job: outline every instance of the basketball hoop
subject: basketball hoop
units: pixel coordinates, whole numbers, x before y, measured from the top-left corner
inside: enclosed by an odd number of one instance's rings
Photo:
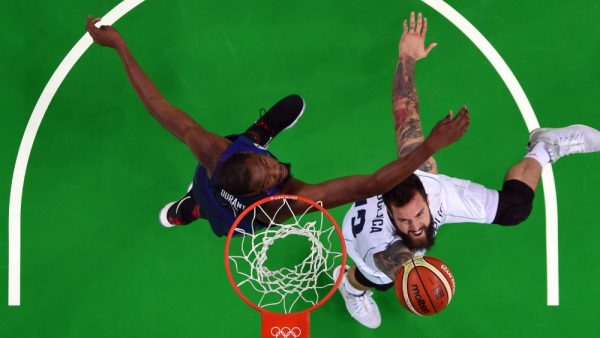
[[[228,234],[225,247],[225,264],[228,277],[236,293],[249,305],[261,313],[262,319],[261,338],[304,338],[310,336],[309,323],[310,312],[323,305],[334,294],[342,280],[343,274],[334,279],[333,271],[337,266],[346,264],[346,253],[341,230],[329,212],[319,204],[303,197],[291,195],[275,195],[258,201],[242,212],[234,222]],[[243,229],[238,226],[241,222],[250,223]],[[283,223],[277,223],[278,218],[288,218]],[[301,214],[293,211],[302,210]]]

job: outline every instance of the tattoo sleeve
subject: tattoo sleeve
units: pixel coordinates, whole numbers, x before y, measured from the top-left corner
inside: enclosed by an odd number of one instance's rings
[[[375,264],[379,270],[384,273],[393,280],[395,280],[398,271],[402,264],[411,258],[412,254],[408,248],[401,241],[397,241],[393,243],[385,250],[377,253],[373,256]]]
[[[405,156],[419,146],[424,140],[419,113],[418,97],[414,78],[415,76],[415,65],[416,61],[412,58],[404,57],[399,60],[395,72],[392,97],[393,105],[394,124],[399,158]],[[431,157],[418,169],[428,172],[437,173],[437,167],[434,159]]]

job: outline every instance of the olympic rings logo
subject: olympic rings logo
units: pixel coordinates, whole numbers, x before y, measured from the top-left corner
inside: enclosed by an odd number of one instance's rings
[[[301,329],[297,327],[294,327],[290,329],[289,327],[284,327],[280,328],[276,326],[273,326],[271,330],[271,335],[276,338],[289,338],[287,337],[295,338],[299,337],[301,334]]]

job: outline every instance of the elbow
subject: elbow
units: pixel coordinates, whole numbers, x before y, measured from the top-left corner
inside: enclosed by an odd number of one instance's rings
[[[163,99],[165,98],[159,97],[153,97],[142,97],[142,100],[147,110],[154,116],[159,116],[168,112],[172,108],[170,104]]]

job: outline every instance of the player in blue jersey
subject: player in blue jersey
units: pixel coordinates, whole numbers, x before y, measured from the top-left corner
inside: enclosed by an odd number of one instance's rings
[[[356,175],[329,180],[316,184],[307,184],[291,176],[289,168],[263,148],[281,130],[292,125],[303,112],[304,103],[300,97],[293,95],[282,100],[271,109],[244,134],[229,138],[220,136],[205,129],[188,115],[168,102],[160,93],[138,64],[121,35],[111,26],[95,27],[99,20],[88,17],[86,29],[97,44],[113,48],[121,58],[130,81],[148,111],[163,127],[188,146],[199,162],[191,190],[181,199],[166,206],[161,213],[161,223],[166,226],[183,225],[200,218],[207,218],[217,236],[226,235],[237,214],[255,200],[276,194],[290,194],[303,196],[323,203],[323,207],[330,208],[386,192],[409,175],[438,150],[458,140],[467,130],[470,120],[469,112],[464,108],[453,118],[452,113],[445,116],[433,129],[429,137],[408,155],[399,160],[395,160],[369,175]],[[291,216],[279,212],[282,219]],[[292,209],[302,207],[291,204]]]

